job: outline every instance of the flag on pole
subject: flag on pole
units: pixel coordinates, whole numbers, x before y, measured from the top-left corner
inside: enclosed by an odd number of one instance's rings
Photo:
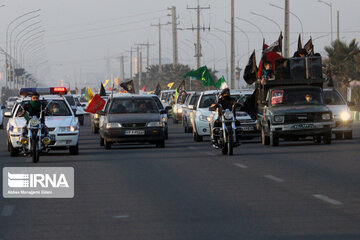
[[[282,53],[282,38],[283,40],[282,32],[280,32],[280,34],[278,40],[276,41],[267,48],[264,50],[263,51],[264,53],[273,52],[278,52]]]
[[[102,110],[105,104],[105,100],[101,98],[97,93],[92,99],[87,107],[86,112],[88,112],[94,114],[99,110]]]
[[[249,59],[247,64],[245,68],[243,77],[246,83],[250,85],[256,81],[257,79],[257,74],[258,70],[257,68],[256,61],[255,50],[254,50]]]
[[[167,85],[170,90],[174,84],[174,82],[172,82]]]
[[[129,93],[135,93],[135,90],[133,80],[129,80],[131,81],[121,83],[120,86]]]
[[[175,92],[175,96],[174,98],[176,103],[179,94],[180,92],[185,90],[185,80],[184,78],[178,87],[177,87]]]
[[[146,87],[146,86],[143,86],[141,90],[144,94]]]
[[[298,41],[298,45],[297,49],[298,53],[303,47],[302,46],[301,38],[301,34],[299,34]]]
[[[108,78],[103,85],[105,88],[107,84],[108,84],[109,80]]]
[[[196,70],[190,71],[184,75],[184,79],[185,78],[188,76],[192,77],[196,79],[201,80],[203,86],[215,86],[215,84],[207,67],[208,66],[202,66]]]
[[[221,90],[227,88],[228,88],[228,86],[224,77],[223,75],[216,83],[216,85],[215,83],[216,88]]]
[[[313,55],[314,53],[314,47],[312,42],[312,38],[310,37],[309,41],[304,45],[304,49],[307,51],[308,55]]]
[[[106,92],[104,87],[102,83],[101,82],[100,95],[101,96],[106,96]]]
[[[154,92],[155,95],[159,96],[161,92],[161,87],[158,81],[156,88]]]
[[[87,87],[86,91],[85,92],[85,98],[87,101],[91,101],[94,96],[94,95],[90,87]]]

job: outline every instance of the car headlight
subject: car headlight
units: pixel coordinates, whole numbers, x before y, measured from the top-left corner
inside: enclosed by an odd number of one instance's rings
[[[70,126],[70,132],[74,132],[79,129],[78,125],[74,125],[76,126]]]
[[[211,117],[209,115],[207,118],[208,123],[209,122],[211,122]]]
[[[233,113],[229,111],[228,111],[224,113],[224,118],[227,120],[231,120],[233,117]]]
[[[12,126],[9,127],[9,131],[15,133],[22,133],[22,132],[24,128],[22,127],[18,127],[10,125]]]
[[[159,121],[155,122],[149,122],[147,123],[147,127],[161,127],[162,126],[162,122],[157,122]]]
[[[207,117],[209,116],[201,115],[199,116],[199,120],[203,121],[208,122],[208,118]]]
[[[99,115],[96,113],[95,112],[94,118],[99,118]]]
[[[178,113],[182,113],[183,111],[183,109],[182,108],[178,108],[177,111]]]
[[[347,112],[343,112],[340,114],[340,118],[344,121],[346,121],[350,119],[351,117],[350,113],[346,111]]]
[[[107,123],[106,126],[107,129],[112,128],[120,128],[123,126],[119,123]]]
[[[330,120],[331,118],[331,117],[330,113],[323,113],[322,115],[322,119],[325,120]]]
[[[275,117],[274,115],[274,122],[279,123],[283,123],[284,121],[284,116],[280,115],[276,115]]]
[[[39,119],[35,118],[31,118],[30,121],[30,126],[35,126],[39,125]]]

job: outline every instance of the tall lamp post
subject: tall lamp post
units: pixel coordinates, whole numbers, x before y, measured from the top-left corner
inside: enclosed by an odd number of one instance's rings
[[[330,38],[331,40],[331,44],[333,41],[333,28],[332,21],[333,23],[332,18],[332,3],[330,2],[326,2],[322,0],[318,0],[319,2],[324,4],[328,6],[330,9],[330,22],[331,32],[330,30],[331,34],[331,38]]]

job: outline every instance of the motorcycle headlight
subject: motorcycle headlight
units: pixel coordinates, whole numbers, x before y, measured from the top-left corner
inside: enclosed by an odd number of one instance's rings
[[[280,115],[276,115],[275,117],[274,115],[274,122],[279,123],[283,123],[284,121],[284,116]]]
[[[322,115],[322,119],[325,120],[330,120],[331,118],[331,117],[330,113],[323,113]]]
[[[350,119],[351,117],[350,113],[346,111],[347,112],[343,112],[340,114],[340,118],[344,121],[346,121]]]
[[[208,122],[208,121],[207,117],[209,116],[201,115],[199,116],[199,120],[203,121]]]
[[[30,120],[30,124],[31,126],[35,126],[39,125],[39,119],[35,118],[31,118]]]
[[[227,120],[231,120],[233,117],[233,113],[229,111],[228,111],[224,113],[224,118]]]
[[[107,129],[112,128],[120,128],[123,126],[119,123],[107,123],[106,126]]]
[[[161,122],[155,121],[157,122],[149,122],[147,123],[147,127],[161,127],[162,126],[162,122]]]

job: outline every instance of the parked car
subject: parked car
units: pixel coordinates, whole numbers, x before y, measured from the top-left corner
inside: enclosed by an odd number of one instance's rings
[[[335,126],[332,130],[332,133],[335,134],[336,139],[342,139],[343,137],[346,139],[352,139],[353,127],[353,121],[351,113],[349,108],[346,102],[342,96],[337,90],[333,89],[323,89],[323,93],[324,101],[328,108],[332,111],[334,118],[335,122]]]
[[[123,94],[125,95],[117,95],[109,99],[107,106],[104,111],[98,111],[97,113],[103,117],[103,121],[99,121],[100,133],[100,145],[103,145],[107,149],[111,149],[112,145],[116,143],[145,143],[154,144],[158,147],[163,148],[165,147],[165,126],[161,118],[161,114],[166,114],[166,110],[159,110],[153,97],[148,95]]]

